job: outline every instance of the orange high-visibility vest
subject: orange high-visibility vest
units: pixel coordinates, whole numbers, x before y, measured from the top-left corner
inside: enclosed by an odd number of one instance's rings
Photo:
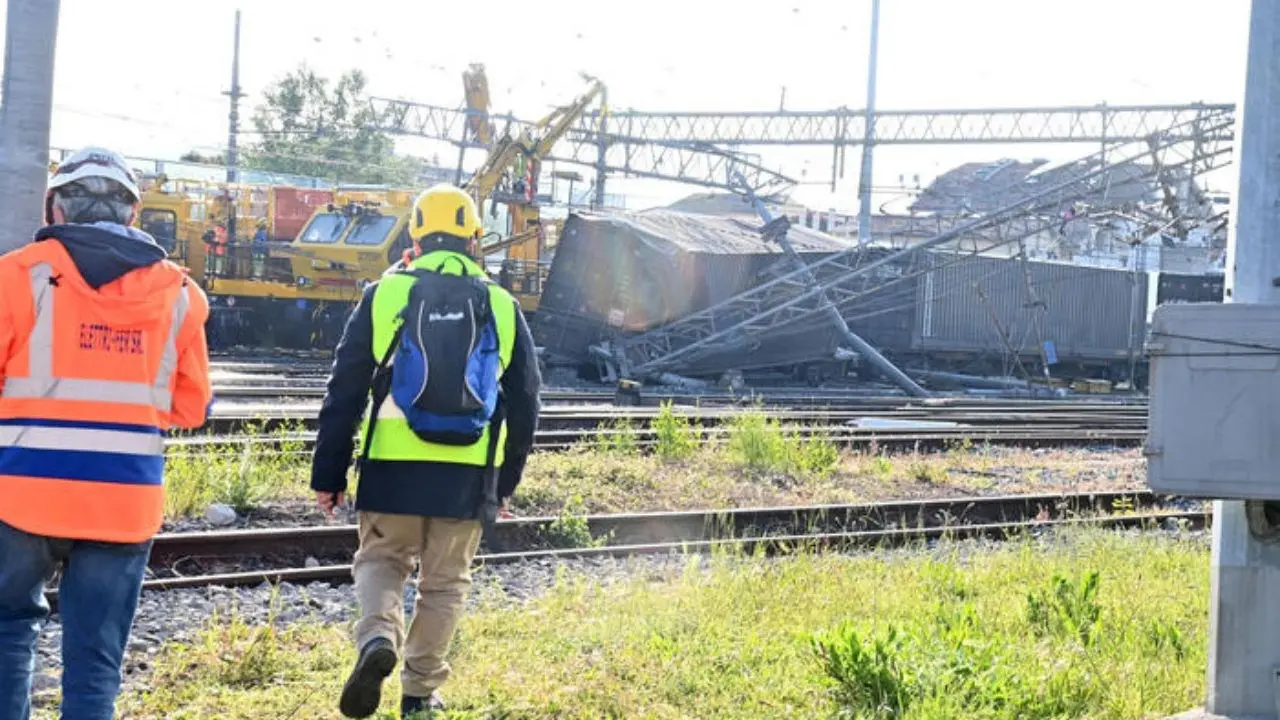
[[[202,424],[211,399],[203,325],[209,313],[207,298],[179,266],[165,260],[130,272],[96,290],[87,284],[60,242],[39,241],[0,259],[0,499],[0,521],[30,533],[54,537],[128,543],[148,540],[163,524],[164,431],[176,423],[190,428]]]

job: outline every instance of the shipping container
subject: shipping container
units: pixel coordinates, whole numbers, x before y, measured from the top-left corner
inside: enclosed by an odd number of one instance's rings
[[[274,187],[273,192],[273,207],[269,230],[273,240],[284,242],[294,240],[316,210],[332,202],[335,193],[329,190],[283,187]]]
[[[913,350],[929,352],[985,352],[1036,356],[1050,342],[1059,362],[1105,363],[1129,357],[1131,352],[1141,353],[1147,305],[1147,274],[1128,271],[984,257],[932,254],[934,269],[923,275],[918,284]]]

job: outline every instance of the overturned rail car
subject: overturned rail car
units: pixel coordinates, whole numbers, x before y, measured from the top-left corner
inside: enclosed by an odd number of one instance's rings
[[[766,243],[759,235],[759,223],[729,217],[699,215],[666,210],[600,215],[586,213],[570,215],[563,229],[534,324],[535,337],[550,364],[590,363],[589,347],[603,339],[645,332],[740,294],[757,284],[767,271],[784,259],[780,247]],[[800,359],[833,357],[837,346],[836,335],[826,322],[814,321],[754,340],[750,348],[730,348],[696,359],[679,371],[691,375],[713,375],[728,368],[747,369],[785,365]],[[807,258],[821,257],[848,247],[844,241],[804,228],[793,228],[789,235],[795,248]]]
[[[1054,374],[1123,379],[1140,366],[1149,304],[1173,301],[1211,301],[1222,297],[1212,278],[1185,277],[1161,283],[1159,293],[1150,293],[1148,273],[938,252],[918,252],[883,266],[856,281],[865,294],[840,311],[853,330],[902,367],[989,374],[1036,373],[1047,363]],[[605,215],[578,213],[567,219],[533,328],[548,363],[592,367],[591,346],[604,340],[646,332],[742,293],[789,266],[780,249],[760,238],[758,221],[748,217],[701,215],[662,209]],[[824,317],[817,315],[737,344],[699,354],[674,371],[687,375],[713,377],[730,369],[843,367],[833,360],[841,340]],[[788,237],[807,263],[849,248],[850,241],[794,226]],[[892,250],[872,246],[863,251],[867,262],[887,256]]]

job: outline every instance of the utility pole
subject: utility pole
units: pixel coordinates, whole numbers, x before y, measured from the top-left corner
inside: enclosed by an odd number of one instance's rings
[[[60,0],[8,0],[3,82],[0,91],[0,238],[0,255],[30,242],[35,230],[42,225],[43,196],[47,186],[56,38]]]
[[[864,357],[889,380],[913,397],[929,397],[930,393],[918,384],[882,355],[871,345],[851,330],[834,303],[829,300],[823,290],[821,298],[823,312],[852,349]],[[755,194],[741,174],[734,171],[733,180],[743,191],[757,213],[766,224],[762,231],[763,236],[779,245],[794,265],[803,271],[802,280],[807,286],[814,286],[819,283],[802,258],[797,254],[787,237],[787,231],[791,224],[786,217],[776,218],[761,199]]]
[[[868,76],[864,141],[863,141],[859,182],[860,209],[859,214],[859,244],[865,245],[870,242],[871,224],[872,159],[874,140],[875,104],[878,45],[878,33],[880,0],[872,0],[872,12]]]
[[[241,11],[237,9],[235,13],[233,61],[230,91],[224,94],[230,95],[229,130],[226,160],[227,164],[226,181],[228,185],[226,196],[228,205],[227,241],[233,241],[236,236],[236,214],[235,199],[230,186],[238,182],[238,153],[237,142],[239,130],[239,100],[243,96],[239,82],[240,28]]]
[[[1275,608],[1280,599],[1280,545],[1251,532],[1250,516],[1264,516],[1262,501],[1215,500],[1213,506],[1207,712],[1233,717],[1277,718],[1277,672],[1280,668],[1280,617]],[[1226,302],[1280,305],[1280,207],[1277,203],[1280,191],[1280,122],[1280,4],[1270,0],[1253,0],[1249,22],[1246,78],[1243,101],[1238,111],[1234,165],[1238,176],[1230,217],[1233,226],[1228,243]]]
[[[600,98],[600,108],[597,149],[596,184],[592,210],[603,210],[605,204],[607,169],[607,154],[609,147],[609,141],[606,135],[608,106],[608,92],[606,88],[601,91]]]

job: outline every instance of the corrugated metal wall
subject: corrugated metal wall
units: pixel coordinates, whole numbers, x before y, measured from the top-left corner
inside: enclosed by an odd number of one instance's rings
[[[1037,353],[1044,341],[1052,341],[1060,361],[1126,358],[1132,348],[1141,351],[1147,298],[1147,274],[1058,264],[938,255],[933,260],[938,267],[921,277],[917,290],[918,301],[913,345],[916,350],[963,351],[986,349],[999,353],[1010,347],[1024,354]]]

